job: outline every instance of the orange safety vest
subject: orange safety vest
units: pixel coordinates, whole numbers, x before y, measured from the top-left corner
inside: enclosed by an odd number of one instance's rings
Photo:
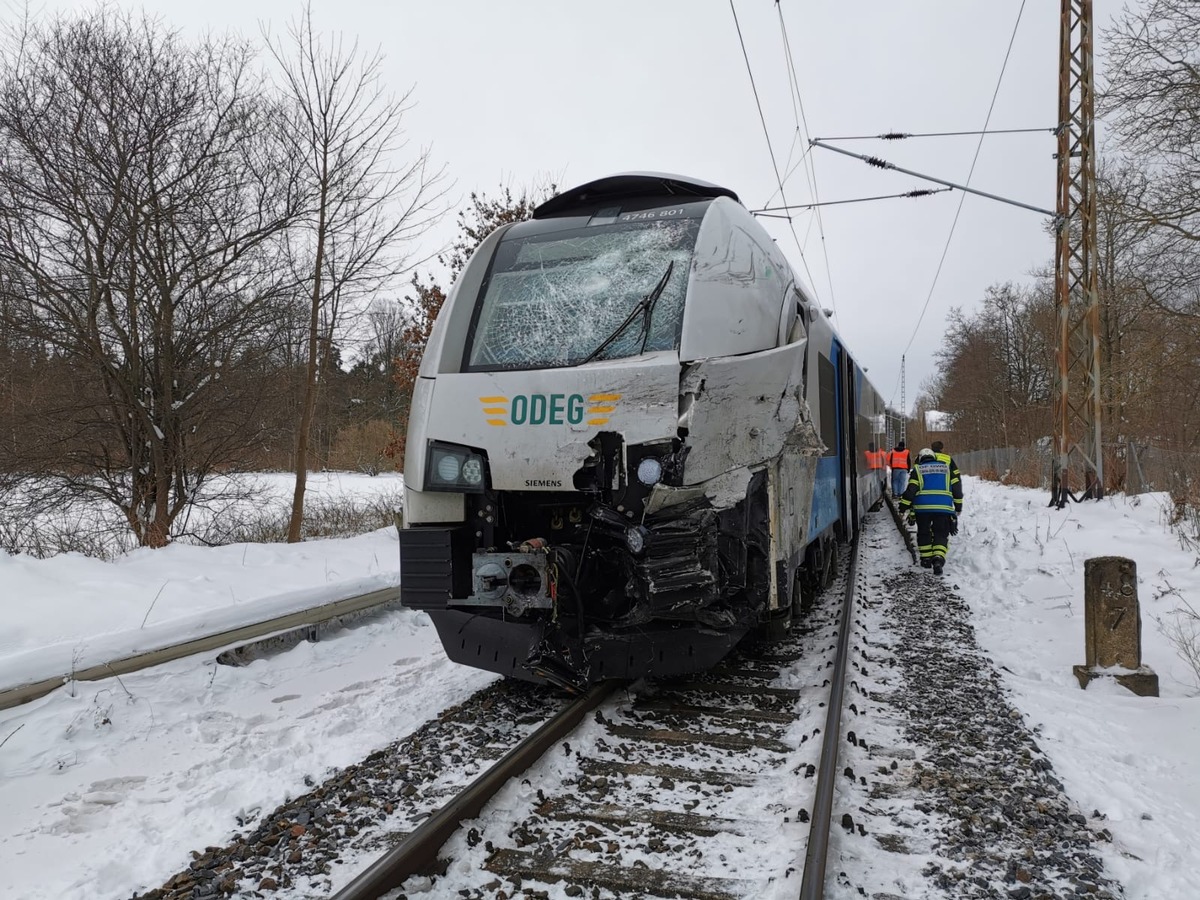
[[[885,452],[881,450],[872,451],[868,449],[865,453],[867,463],[870,470],[883,469],[885,461]]]
[[[888,453],[888,464],[890,468],[898,470],[909,470],[909,451],[907,448],[903,450],[893,450]]]

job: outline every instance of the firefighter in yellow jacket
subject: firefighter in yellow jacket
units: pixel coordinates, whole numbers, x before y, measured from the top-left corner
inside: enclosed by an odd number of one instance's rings
[[[910,523],[915,519],[917,526],[917,541],[922,567],[933,569],[934,574],[941,575],[945,564],[950,534],[957,534],[957,517],[961,513],[963,500],[961,480],[954,464],[942,461],[932,449],[926,448],[919,452],[916,465],[911,469],[907,487],[899,503],[900,512],[907,515]]]

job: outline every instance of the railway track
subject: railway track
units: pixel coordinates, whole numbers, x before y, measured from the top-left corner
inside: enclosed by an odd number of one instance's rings
[[[833,592],[842,601],[819,611],[786,641],[743,649],[719,668],[689,680],[647,684],[634,692],[623,688],[577,727],[563,727],[508,754],[529,772],[518,785],[488,776],[490,786],[501,793],[485,813],[482,783],[474,785],[337,893],[338,900],[368,900],[390,891],[426,890],[433,872],[439,894],[473,897],[527,894],[539,884],[563,883],[571,896],[661,896],[715,900],[766,896],[778,888],[792,896],[821,897],[840,738],[841,704],[855,563],[851,561]],[[579,702],[587,708],[601,703],[596,695]]]
[[[998,675],[978,649],[952,582],[905,566],[905,546],[893,523],[877,513],[864,534],[864,564],[843,570],[835,587],[787,640],[773,645],[746,647],[719,668],[690,680],[621,686],[605,699],[599,691],[573,703],[532,686],[499,682],[400,741],[248,825],[229,846],[196,852],[192,864],[145,900],[217,896],[300,898],[546,897],[843,898],[1121,898],[1121,887],[1105,876],[1094,846],[1106,833],[1072,806],[1030,730],[1006,700]],[[840,715],[831,700],[844,694]]]
[[[828,662],[836,644],[834,611],[820,610],[785,642],[748,649],[718,669],[691,680],[629,688],[613,684],[572,701],[532,685],[501,681],[399,741],[250,823],[231,844],[194,852],[191,864],[140,900],[182,900],[198,896],[328,897],[343,885],[341,897],[375,897],[409,878],[408,890],[432,889],[435,895],[494,896],[498,885],[587,884],[612,896],[758,897],[757,886],[772,878],[799,884],[812,785],[826,709]],[[778,846],[780,833],[787,839],[787,859],[773,859],[767,844]]]

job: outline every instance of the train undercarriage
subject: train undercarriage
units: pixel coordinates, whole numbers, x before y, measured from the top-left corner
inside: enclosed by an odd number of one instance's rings
[[[770,497],[767,468],[723,478],[705,488],[676,486],[686,452],[679,442],[625,450],[618,434],[600,433],[593,442],[597,453],[575,475],[574,491],[490,491],[467,496],[465,525],[409,528],[402,531],[401,564],[406,606],[427,610],[450,657],[455,661],[525,679],[545,680],[573,689],[607,678],[669,677],[711,668],[750,631],[764,626],[785,627],[793,614],[830,577],[833,540],[814,542],[807,557],[772,567]],[[732,501],[730,488],[740,481],[740,499]]]

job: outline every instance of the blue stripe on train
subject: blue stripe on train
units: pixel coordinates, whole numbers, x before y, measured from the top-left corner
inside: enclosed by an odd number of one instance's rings
[[[824,456],[817,460],[813,498],[808,533],[810,537],[819,535],[835,523],[840,517],[839,491],[841,482],[839,460],[837,456]]]

